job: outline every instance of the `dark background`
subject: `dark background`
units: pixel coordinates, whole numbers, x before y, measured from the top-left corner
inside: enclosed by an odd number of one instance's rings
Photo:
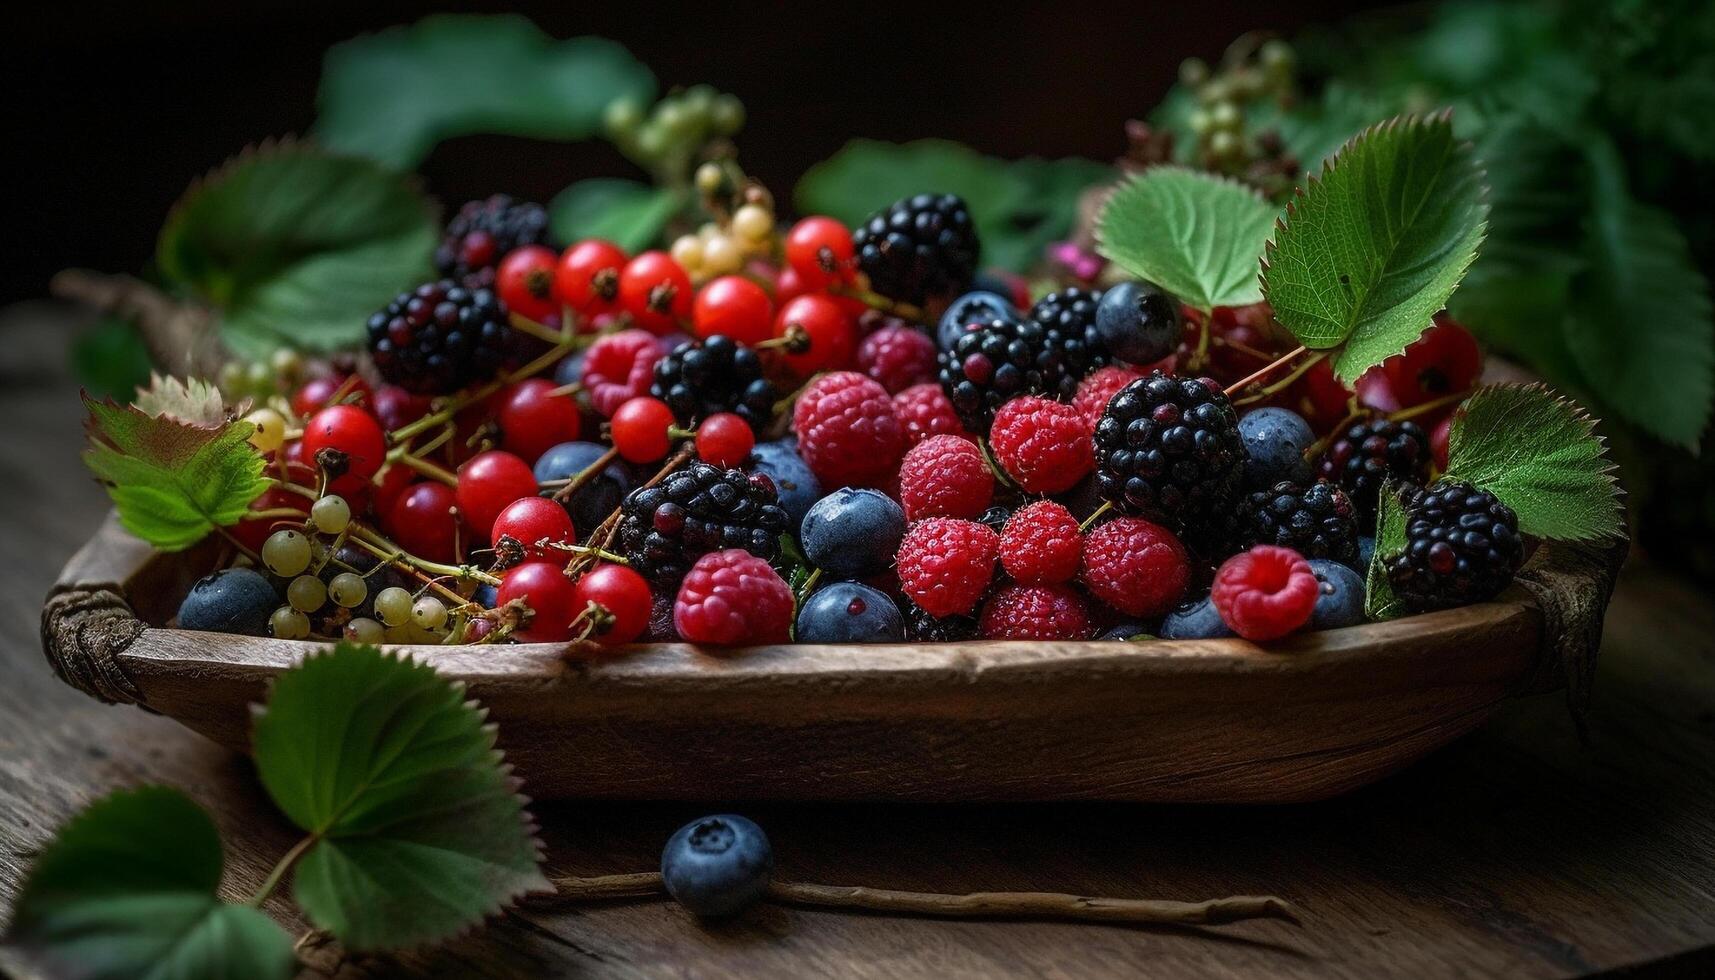
[[[424,5],[391,2],[191,2],[121,5],[57,2],[12,15],[0,39],[0,77],[8,230],[0,233],[0,303],[42,295],[53,272],[72,265],[111,271],[143,270],[164,215],[188,182],[251,142],[311,129],[323,51],[338,41],[440,10],[525,12],[556,37],[595,33],[620,40],[653,69],[664,87],[707,82],[744,99],[749,119],[739,141],[742,163],[779,195],[787,195],[801,172],[855,136],[900,140],[941,135],[1001,156],[1115,156],[1123,149],[1122,122],[1147,111],[1170,85],[1183,56],[1214,58],[1241,32],[1262,27],[1286,34],[1372,5],[1343,0],[1035,5],[790,3],[649,5],[623,2]],[[558,144],[475,136],[442,145],[421,169],[433,194],[450,203],[500,190],[544,200],[578,177],[635,174],[631,165],[606,143]]]

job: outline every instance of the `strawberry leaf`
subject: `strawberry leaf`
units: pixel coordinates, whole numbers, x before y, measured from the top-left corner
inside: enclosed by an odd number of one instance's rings
[[[1183,301],[1206,312],[1217,306],[1248,305],[1263,298],[1258,278],[1260,256],[1278,211],[1254,191],[1237,182],[1178,167],[1161,166],[1150,169],[1116,189],[1103,209],[1096,231],[1100,253],[1133,275],[1160,286]]]
[[[470,928],[527,892],[546,889],[534,827],[480,709],[430,667],[367,647],[342,644],[279,676],[255,723],[253,746],[260,779],[279,808],[315,841],[295,867],[294,898],[313,921],[353,949],[396,948],[443,939]]]
[[[1289,205],[1267,247],[1263,265],[1263,292],[1277,319],[1307,348],[1338,349],[1331,362],[1337,376],[1349,382],[1414,341],[1443,306],[1474,259],[1485,232],[1484,178],[1469,145],[1455,139],[1449,113],[1426,117],[1404,116],[1368,129],[1346,145]]]
[[[85,395],[87,446],[82,456],[87,466],[106,485],[125,528],[162,551],[179,551],[194,544],[215,528],[235,524],[269,484],[263,475],[264,459],[248,442],[255,426],[242,420],[216,425],[193,424]]]
[[[1366,574],[1366,615],[1370,620],[1379,621],[1396,618],[1404,614],[1405,609],[1392,588],[1386,569],[1386,559],[1402,549],[1406,542],[1406,525],[1405,512],[1395,487],[1387,486],[1378,496],[1378,512],[1374,551]]]
[[[1469,482],[1496,495],[1517,513],[1521,532],[1541,538],[1576,541],[1618,537],[1624,535],[1623,509],[1611,462],[1589,416],[1570,401],[1555,395],[1543,385],[1494,385],[1479,390],[1458,409],[1452,419],[1447,475]]]
[[[159,786],[109,794],[71,819],[39,855],[25,883],[6,940],[44,963],[50,975],[92,978],[163,980],[192,977],[220,980],[265,980],[290,977],[297,969],[290,936],[256,908],[222,903],[215,895],[222,877],[223,857],[216,827],[204,811],[180,792]]]

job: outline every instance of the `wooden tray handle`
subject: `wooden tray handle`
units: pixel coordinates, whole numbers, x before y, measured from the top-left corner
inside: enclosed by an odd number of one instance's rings
[[[1629,537],[1614,541],[1582,544],[1557,543],[1540,548],[1519,572],[1515,584],[1530,594],[1542,616],[1540,648],[1536,669],[1524,681],[1520,694],[1542,693],[1565,687],[1569,707],[1582,739],[1606,611],[1620,570],[1630,550]]]

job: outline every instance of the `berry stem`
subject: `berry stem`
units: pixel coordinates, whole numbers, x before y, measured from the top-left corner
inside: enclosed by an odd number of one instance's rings
[[[1300,345],[1291,351],[1226,388],[1224,394],[1230,398],[1247,386],[1267,377],[1299,356],[1307,352],[1307,347]]]
[[[571,477],[562,481],[547,481],[540,485],[542,489],[556,488],[551,496],[554,501],[563,504],[616,460],[619,455],[618,447],[610,447],[592,463]]]
[[[546,325],[530,319],[516,312],[509,312],[509,324],[513,329],[555,345],[566,342],[568,338],[562,331],[556,330]]]
[[[550,337],[555,346],[518,369],[485,384],[453,396],[439,409],[390,433],[388,437],[390,444],[398,444],[435,426],[451,421],[463,409],[486,398],[507,384],[532,377],[553,366],[566,354],[577,347],[579,342],[577,337],[554,334]]]
[[[458,482],[456,474],[434,463],[410,453],[403,453],[395,461],[421,474],[451,487],[456,487]]]
[[[351,539],[370,546],[370,550],[385,549],[386,553],[377,556],[405,562],[421,571],[440,576],[492,585],[500,584],[499,578],[469,565],[456,566],[431,561],[414,556],[378,532],[354,522],[351,526]],[[467,600],[461,596],[458,600],[461,604]]]
[[[1079,529],[1080,533],[1087,532],[1100,518],[1114,507],[1112,500],[1104,500],[1104,502],[1083,521],[1079,525]]]
[[[913,305],[893,300],[869,289],[853,285],[834,283],[827,288],[828,292],[856,299],[877,310],[906,320],[920,326],[932,326],[927,311]]]
[[[1475,389],[1468,389],[1440,397],[1434,400],[1390,413],[1387,418],[1392,421],[1404,421],[1432,413],[1442,408],[1460,403],[1470,397]]]
[[[1318,363],[1326,359],[1328,352],[1319,352],[1301,363],[1285,377],[1242,399],[1234,400],[1233,405],[1238,407],[1264,400],[1285,389],[1301,378]]]

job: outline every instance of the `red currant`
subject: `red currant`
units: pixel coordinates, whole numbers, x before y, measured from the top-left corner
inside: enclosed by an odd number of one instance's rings
[[[632,642],[642,635],[648,624],[653,604],[653,595],[645,579],[629,567],[616,564],[602,564],[580,577],[574,588],[574,607],[580,611],[593,601],[613,618],[607,629],[595,632],[594,638],[605,645],[619,645]]]
[[[773,305],[766,291],[756,283],[742,276],[723,276],[708,283],[698,293],[694,303],[693,314],[694,332],[700,339],[722,334],[746,346],[766,340],[770,336]]]
[[[723,412],[711,415],[698,426],[695,438],[696,453],[701,460],[724,469],[732,469],[740,467],[755,446],[755,436],[749,424],[736,414]]]
[[[678,329],[679,322],[690,315],[694,297],[689,276],[682,267],[665,252],[657,250],[641,253],[626,264],[619,277],[619,297],[621,303],[637,325],[659,335]]]
[[[373,511],[377,517],[388,514],[395,503],[411,484],[414,477],[413,471],[404,465],[390,464],[383,467],[372,482],[372,499]]]
[[[456,496],[454,490],[439,482],[427,481],[411,485],[396,499],[383,518],[383,526],[395,543],[415,556],[437,562],[451,562],[457,558],[458,519],[455,513]]]
[[[532,613],[526,625],[513,635],[530,642],[564,642],[573,636],[572,624],[584,607],[576,601],[574,585],[565,577],[562,565],[556,562],[532,561],[517,566],[506,573],[497,591],[497,605],[503,605],[514,600],[522,600]]]
[[[277,486],[264,491],[249,507],[252,512],[285,508],[307,513],[310,503],[309,498]],[[253,551],[260,551],[263,543],[274,530],[275,518],[242,519],[232,527],[233,536]]]
[[[540,245],[527,245],[511,251],[501,262],[496,273],[496,292],[510,310],[536,322],[541,322],[560,313],[560,307],[552,290],[558,256],[550,249]]]
[[[1433,462],[1438,471],[1445,471],[1448,467],[1448,458],[1450,443],[1450,433],[1453,415],[1450,413],[1439,421],[1430,434],[1430,444]]]
[[[561,505],[550,499],[538,496],[520,498],[503,509],[494,521],[491,533],[495,542],[509,535],[525,546],[527,558],[562,562],[569,557],[569,552],[551,547],[555,543],[568,545],[576,543],[576,534],[571,517]]]
[[[1475,383],[1482,369],[1482,355],[1475,339],[1462,325],[1443,315],[1402,353],[1384,361],[1382,367],[1393,396],[1401,408],[1408,408],[1468,389]]]
[[[614,446],[627,461],[642,464],[660,460],[667,455],[671,444],[669,429],[676,420],[667,405],[658,399],[646,396],[629,399],[615,411],[610,424],[610,430]]]
[[[620,272],[627,262],[624,251],[611,242],[599,239],[586,239],[567,249],[560,260],[554,276],[553,291],[556,300],[587,318],[616,311],[618,306]]]
[[[430,396],[413,394],[401,387],[393,385],[384,385],[375,392],[372,401],[374,414],[386,430],[392,431],[417,420],[428,414],[432,400]]]
[[[499,450],[490,450],[477,455],[459,468],[456,495],[459,510],[475,535],[485,542],[491,541],[490,533],[496,517],[510,504],[522,498],[536,496],[538,488],[531,466],[515,454]]]
[[[327,406],[332,398],[343,387],[346,393],[340,397],[342,401],[365,401],[370,397],[371,391],[367,383],[360,378],[352,378],[346,375],[328,375],[309,380],[293,394],[291,401],[292,410],[299,418],[306,417]]]
[[[850,280],[853,266],[854,248],[852,235],[845,225],[833,218],[822,216],[811,216],[798,221],[786,236],[784,246],[786,261],[804,286],[814,289],[824,288],[834,282]]]
[[[366,482],[378,472],[386,457],[386,437],[378,421],[366,411],[353,405],[342,404],[320,409],[305,425],[302,450],[308,462],[313,465],[318,452],[326,447],[345,453],[349,461],[347,473],[360,482]]]
[[[500,391],[496,400],[495,419],[501,428],[501,447],[532,463],[550,448],[563,442],[576,441],[580,431],[580,412],[573,398],[566,395],[554,395],[555,385],[545,378],[533,378],[512,385]]]
[[[795,372],[805,377],[823,370],[839,369],[848,366],[854,357],[857,341],[855,320],[834,298],[821,294],[808,294],[796,298],[783,305],[774,323],[774,336],[785,336],[789,327],[795,325],[802,328],[808,335],[810,346],[804,353],[785,353],[785,359]]]

